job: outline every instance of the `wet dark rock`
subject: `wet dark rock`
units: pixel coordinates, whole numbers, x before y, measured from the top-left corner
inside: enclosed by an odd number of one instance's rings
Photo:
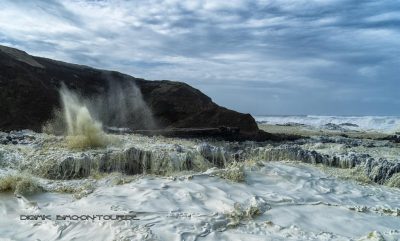
[[[140,174],[151,174],[164,175],[178,171],[198,171],[213,167],[224,168],[234,161],[241,162],[249,160],[272,161],[295,161],[313,164],[319,164],[339,168],[360,168],[370,180],[379,184],[384,184],[395,174],[400,172],[400,160],[376,159],[367,154],[352,152],[347,152],[327,155],[308,148],[323,142],[318,142],[319,138],[309,138],[305,147],[295,142],[288,142],[284,144],[277,142],[256,142],[252,141],[236,142],[219,141],[211,142],[201,142],[195,146],[186,147],[178,144],[169,145],[163,148],[145,148],[137,146],[121,149],[88,150],[81,152],[66,152],[62,151],[44,155],[29,156],[0,153],[0,160],[5,166],[30,171],[32,174],[52,179],[71,179],[87,177],[93,173],[102,173],[119,172],[131,175]],[[0,132],[0,141],[9,144],[13,142],[19,144],[27,142],[34,148],[41,148],[37,145],[42,139],[30,131],[23,131],[13,131],[8,133]],[[350,143],[357,140],[340,137],[336,139],[330,136],[329,140],[335,141],[343,145],[346,141]],[[396,144],[385,141],[375,141],[376,147],[389,145],[396,148]],[[362,145],[373,140],[359,140]]]
[[[366,173],[371,180],[379,184],[383,184],[388,180],[395,174],[400,172],[400,161],[390,161],[383,159],[378,159],[378,160],[371,158],[369,158],[365,163],[365,169]]]
[[[260,157],[268,161],[280,161],[284,160],[297,161],[313,164],[322,164],[328,166],[344,168],[350,168],[354,167],[363,161],[357,155],[332,156],[321,154],[315,151],[305,150],[298,146],[287,145],[283,145],[278,147],[269,149],[262,150],[262,153],[260,153]]]
[[[138,130],[130,132],[134,133],[146,135],[160,135],[170,137],[196,138],[203,137],[209,137],[227,139],[231,138],[232,139],[236,139],[240,137],[240,128],[222,127],[217,128],[175,128],[171,129],[151,130]]]
[[[229,160],[229,153],[224,149],[226,148],[213,146],[207,143],[200,143],[196,148],[199,153],[207,160],[211,163],[218,167],[225,167]]]
[[[352,123],[345,122],[347,123],[341,123],[340,126],[351,127],[360,127],[356,124]]]
[[[240,131],[240,128],[234,127],[228,127],[223,126],[216,128],[167,128],[163,129],[143,130],[133,130],[128,128],[124,128],[106,127],[105,130],[107,133],[118,134],[139,134],[149,136],[161,135],[166,137],[187,138],[195,138],[219,140],[234,141],[244,141],[248,140],[255,141],[264,141],[268,140],[275,141],[291,141],[300,139],[305,137],[295,135],[273,134],[267,133],[260,130],[256,132],[247,133]]]
[[[93,164],[94,164],[92,160],[89,156],[85,155],[80,158],[76,158],[70,157],[65,158],[59,165],[55,165],[54,167],[49,169],[49,171],[46,175],[46,177],[54,179],[70,179],[87,177],[91,174]]]
[[[145,169],[147,169],[147,164],[152,164],[150,163],[151,157],[151,152],[142,150],[135,148],[131,148],[122,152],[112,153],[108,153],[104,155],[100,158],[99,165],[99,171],[108,173],[113,172],[119,172],[132,175],[133,174],[140,174],[145,173]]]
[[[367,141],[360,139],[356,139],[348,138],[348,136],[343,136],[341,135],[337,136],[318,136],[311,138],[308,140],[306,139],[298,141],[302,143],[331,143],[344,144],[353,147],[355,147],[363,145]]]
[[[345,131],[348,130],[344,128],[340,125],[338,125],[333,123],[329,123],[324,125],[323,124],[323,128],[330,130],[339,131]]]
[[[130,175],[143,174],[151,174],[164,175],[175,172],[192,170],[197,171],[204,169],[202,161],[209,161],[209,167],[214,166],[224,167],[225,163],[220,160],[225,160],[225,154],[223,149],[212,149],[216,147],[210,147],[211,152],[207,154],[207,159],[200,156],[201,160],[198,161],[199,153],[171,151],[173,152],[146,150],[140,148],[132,147],[124,150],[104,152],[98,155],[88,154],[90,155],[83,154],[80,156],[69,156],[60,161],[51,159],[50,164],[46,164],[46,171],[43,172],[43,168],[39,167],[32,170],[34,174],[51,179],[76,179],[88,177],[93,173],[105,173],[118,172]]]
[[[353,168],[357,166],[362,167],[365,173],[370,179],[372,181],[379,184],[383,184],[391,178],[395,174],[400,172],[400,160],[397,160],[375,159],[366,154],[355,153],[330,155],[321,154],[315,151],[305,150],[298,146],[294,145],[283,145],[273,148],[260,149],[258,153],[256,153],[260,159],[270,161],[281,161],[283,160],[296,161],[313,164],[322,164],[328,166],[340,168]]]
[[[400,134],[396,134],[394,135],[390,135],[386,137],[379,139],[382,140],[386,140],[390,141],[394,143],[400,143]]]
[[[1,132],[0,135],[0,144],[6,145],[9,144],[17,145],[18,144],[28,144],[32,143],[35,139],[32,132],[28,130],[22,130],[20,131],[12,131],[8,133]]]
[[[305,124],[293,122],[287,122],[289,123],[277,124],[275,125],[280,126],[294,126],[292,127],[301,126],[306,126]]]

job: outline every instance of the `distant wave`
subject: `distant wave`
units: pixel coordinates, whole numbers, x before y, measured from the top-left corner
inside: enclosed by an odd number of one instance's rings
[[[278,124],[295,123],[307,125],[314,127],[322,127],[325,125],[330,123],[338,125],[344,124],[347,125],[347,128],[360,130],[371,131],[376,131],[388,133],[392,133],[400,130],[400,116],[331,116],[303,115],[301,116],[255,116],[256,121],[271,124]],[[350,126],[347,124],[353,124],[355,126]]]

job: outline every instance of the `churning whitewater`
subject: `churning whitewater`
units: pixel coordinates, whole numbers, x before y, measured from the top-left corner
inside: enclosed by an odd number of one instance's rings
[[[62,100],[62,104],[65,123],[67,127],[66,132],[68,136],[68,140],[70,148],[104,147],[107,143],[106,136],[102,129],[102,124],[98,121],[93,118],[86,104],[82,103],[77,95],[69,90],[64,86],[60,89],[60,95]]]
[[[377,131],[381,132],[388,133],[400,132],[400,116],[317,116],[313,115],[295,116],[288,116],[256,116],[255,119],[260,123],[270,124],[277,125],[299,125],[308,126],[312,128],[340,128],[353,130],[368,131]]]
[[[45,133],[38,133],[28,130],[0,133],[0,212],[3,216],[0,220],[1,240],[282,240],[400,240],[400,149],[396,134],[390,136],[377,130],[369,131],[352,129],[350,124],[331,123],[320,126],[259,122],[259,127],[270,132],[282,132],[304,136],[296,140],[276,142],[232,142],[207,139],[184,139],[155,136],[149,137],[136,134],[110,134],[105,132],[103,124],[110,120],[97,111],[102,102],[95,99],[85,99],[63,86],[60,91],[62,103],[61,109],[55,111],[54,118],[44,126]],[[118,127],[123,127],[124,122],[112,122]]]

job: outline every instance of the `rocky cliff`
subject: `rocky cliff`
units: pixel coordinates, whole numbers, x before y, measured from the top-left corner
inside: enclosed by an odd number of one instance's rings
[[[63,82],[70,89],[77,91],[88,98],[106,93],[114,84],[124,85],[128,83],[134,83],[140,91],[144,101],[151,111],[156,123],[155,128],[159,129],[180,128],[217,128],[222,126],[239,128],[241,134],[249,136],[259,133],[256,122],[250,114],[243,114],[220,106],[215,103],[207,96],[200,91],[184,83],[164,80],[160,81],[149,81],[113,71],[102,70],[80,65],[66,63],[45,58],[32,56],[20,50],[0,45],[0,130],[31,129],[39,132],[43,124],[52,117],[53,109],[60,107],[60,100],[58,91]],[[127,126],[134,129],[145,129],[143,123],[135,126]]]

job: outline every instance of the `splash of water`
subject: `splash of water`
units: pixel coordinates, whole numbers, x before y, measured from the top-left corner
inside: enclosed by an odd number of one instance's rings
[[[108,83],[108,88],[106,93],[93,97],[88,107],[91,110],[96,110],[92,112],[98,120],[100,120],[106,126],[135,129],[156,129],[156,124],[153,118],[151,111],[143,99],[142,94],[140,90],[135,83],[130,81],[124,82],[114,81],[110,76]]]
[[[110,80],[107,87],[107,91],[91,96],[91,98],[85,98],[67,88],[63,83],[59,91],[61,102],[61,108],[54,111],[53,119],[47,122],[43,127],[43,132],[50,134],[61,135],[67,135],[68,145],[73,148],[78,148],[103,147],[110,143],[110,137],[103,132],[103,125],[110,127],[115,127],[135,129],[154,129],[156,125],[152,115],[151,111],[143,99],[139,88],[132,82],[122,82],[116,81],[114,82]]]
[[[30,174],[26,173],[12,173],[14,174],[10,174],[3,176],[0,177],[0,192],[4,192],[13,191],[14,193],[15,194],[20,195],[31,194],[42,191],[42,188],[38,183],[35,178],[33,178]]]
[[[60,90],[60,94],[62,102],[62,106],[64,121],[66,125],[67,137],[67,143],[70,148],[78,148],[82,149],[87,148],[102,147],[108,144],[108,140],[107,136],[103,131],[101,122],[95,119],[94,119],[87,106],[84,99],[79,98],[79,96],[64,86],[62,86]]]

